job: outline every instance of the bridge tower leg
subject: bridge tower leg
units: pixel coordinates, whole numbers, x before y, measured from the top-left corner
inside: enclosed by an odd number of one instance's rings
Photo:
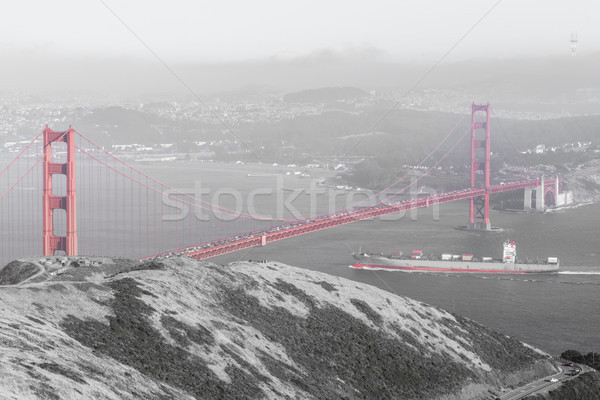
[[[539,180],[540,183],[536,189],[536,211],[540,212],[544,212],[545,210],[545,190],[544,177],[542,176]]]
[[[489,217],[489,198],[490,176],[490,107],[489,103],[485,105],[477,105],[473,103],[472,108],[471,137],[471,170],[470,181],[471,189],[482,188],[486,188],[486,193],[482,196],[470,199],[470,206],[469,219],[467,227],[470,230],[491,230],[491,225]],[[485,112],[485,122],[478,122],[476,117],[479,112]],[[477,173],[482,170],[482,174]]]
[[[70,127],[66,132],[57,132],[49,129],[47,125],[43,132],[44,142],[43,185],[43,255],[54,255],[56,251],[64,251],[66,255],[77,255],[78,249],[77,241],[75,167],[74,148],[74,130]],[[63,209],[66,213],[66,237],[54,236],[54,213],[55,209]],[[56,142],[65,142],[67,149],[67,158],[66,163],[52,163],[52,144]],[[53,194],[52,185],[52,175],[66,175],[66,196],[57,196]]]
[[[524,211],[531,211],[532,209],[532,196],[533,190],[530,188],[525,188],[524,191]]]

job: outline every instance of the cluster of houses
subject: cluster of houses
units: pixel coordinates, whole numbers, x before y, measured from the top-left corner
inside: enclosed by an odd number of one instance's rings
[[[560,146],[547,146],[544,144],[539,144],[534,148],[525,150],[520,153],[524,154],[544,154],[550,152],[556,152],[560,151],[565,152],[583,152],[588,151],[592,149],[592,141],[584,142],[573,142],[564,144]],[[594,152],[600,152],[600,149],[594,149]]]

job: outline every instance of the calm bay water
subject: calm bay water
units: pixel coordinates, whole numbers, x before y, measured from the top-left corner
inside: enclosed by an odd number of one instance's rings
[[[420,210],[415,214],[408,213],[399,219],[389,221],[377,220],[360,222],[274,243],[262,248],[256,248],[215,258],[215,263],[251,259],[269,259],[312,270],[323,272],[374,285],[388,291],[441,307],[465,316],[556,355],[569,348],[584,351],[600,351],[600,204],[592,204],[540,214],[515,213],[491,211],[492,224],[505,230],[497,233],[466,232],[454,229],[455,225],[465,225],[468,211],[468,202],[456,202],[440,206],[438,218],[434,218],[434,210]],[[388,252],[392,250],[410,251],[418,248],[427,253],[439,254],[443,252],[501,256],[502,243],[507,239],[516,241],[518,256],[530,258],[556,256],[561,259],[561,272],[557,274],[495,275],[435,274],[356,270],[348,267],[353,261],[350,253],[359,249]],[[306,181],[298,180],[288,184],[306,188]],[[302,197],[293,203],[302,208]],[[256,178],[244,178],[246,183]]]
[[[465,232],[453,228],[466,223],[468,208],[466,201],[441,205],[438,211],[430,209],[374,220],[355,223],[219,257],[211,260],[218,263],[252,259],[268,259],[311,270],[323,272],[374,285],[391,292],[441,307],[465,316],[554,354],[571,348],[583,351],[600,351],[600,218],[600,203],[540,214],[511,213],[491,211],[492,224],[505,230],[495,233]],[[254,208],[262,215],[291,217],[293,208],[303,217],[345,207],[364,198],[362,194],[352,195],[342,191],[325,190],[317,195],[309,195],[315,187],[311,179],[279,174],[282,169],[263,166],[237,166],[203,163],[171,163],[158,165],[139,165],[147,174],[176,188],[192,192],[198,181],[210,192],[202,198],[208,202],[218,189],[239,193],[246,211],[250,192],[254,192]],[[355,270],[348,267],[353,261],[351,253],[360,249],[384,252],[419,249],[427,253],[470,253],[500,257],[502,244],[507,239],[516,241],[519,258],[560,257],[562,271],[558,274],[497,275],[433,274]],[[80,230],[80,248],[114,249],[112,242],[118,242],[117,250],[134,248],[140,256],[155,254],[157,245],[151,238],[137,238],[124,231],[117,222],[127,216],[142,227],[148,218],[155,220],[176,210],[161,206],[138,213],[133,200],[124,203],[129,207],[114,213],[114,222],[90,225],[90,217],[102,218],[101,210],[109,204],[108,197],[105,204],[101,202],[79,216]],[[189,244],[226,236],[246,225],[250,229],[255,225],[237,220],[226,223],[219,221],[197,221],[191,211],[186,218],[186,230],[177,232],[178,221],[169,222],[160,232],[159,244],[170,250],[183,239]],[[41,239],[41,221],[21,232],[4,230],[0,234]],[[95,199],[92,189],[81,186],[78,194],[79,210],[85,210],[87,199]],[[220,196],[221,206],[235,208],[235,195]],[[14,201],[38,202],[41,192],[35,191]],[[13,211],[3,211],[2,220],[7,225]],[[40,244],[35,244],[30,251],[37,253]],[[313,171],[313,178],[326,173]],[[144,193],[134,195],[141,199]],[[249,177],[248,173],[260,175]]]

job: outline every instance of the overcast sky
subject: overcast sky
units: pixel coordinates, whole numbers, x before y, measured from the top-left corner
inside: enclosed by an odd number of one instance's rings
[[[277,90],[295,90],[324,86],[355,86],[367,88],[409,87],[427,70],[444,57],[422,85],[466,82],[450,76],[446,68],[456,61],[497,58],[508,59],[508,65],[493,61],[490,69],[503,70],[513,68],[523,78],[525,69],[522,57],[553,56],[553,60],[537,59],[526,79],[535,79],[541,70],[557,70],[557,61],[585,66],[600,55],[600,0],[364,0],[306,0],[294,2],[283,0],[4,0],[0,16],[0,90],[12,92],[83,91],[132,94],[155,92],[189,91],[189,86],[204,94],[250,87],[268,87]],[[464,63],[455,68],[463,75],[485,80],[481,67],[489,73],[490,64]],[[578,38],[577,57],[571,57],[570,38],[576,30]],[[563,75],[577,76],[573,65],[565,65]],[[595,86],[583,80],[577,87]]]
[[[268,58],[286,58],[304,55],[326,48],[340,49],[373,48],[380,50],[382,58],[395,61],[431,62],[447,52],[498,0],[404,0],[386,1],[322,0],[318,1],[244,0],[170,0],[15,0],[3,2],[0,26],[1,50],[7,55],[22,51],[52,55],[104,57],[153,57],[140,42],[107,8],[111,9],[155,52],[169,62],[206,61],[214,62]],[[570,53],[570,33],[578,31],[579,52],[587,53],[600,51],[600,0],[504,0],[453,50],[449,60],[496,56],[505,57]]]

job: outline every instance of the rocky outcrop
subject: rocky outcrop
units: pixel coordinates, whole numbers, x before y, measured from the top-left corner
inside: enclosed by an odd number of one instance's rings
[[[568,189],[573,191],[574,197],[577,202],[582,203],[596,202],[600,201],[600,160],[594,160],[575,168],[566,175],[565,180],[568,185]]]
[[[276,263],[239,263],[223,266],[181,258],[158,263],[106,259],[66,261],[48,259],[17,262],[0,271],[0,281],[13,283],[0,288],[1,317],[0,346],[3,361],[0,365],[0,397],[7,398],[183,399],[187,398],[210,399],[312,399],[468,399],[489,398],[491,392],[551,373],[551,367],[546,355],[504,335],[434,307],[352,281]]]

